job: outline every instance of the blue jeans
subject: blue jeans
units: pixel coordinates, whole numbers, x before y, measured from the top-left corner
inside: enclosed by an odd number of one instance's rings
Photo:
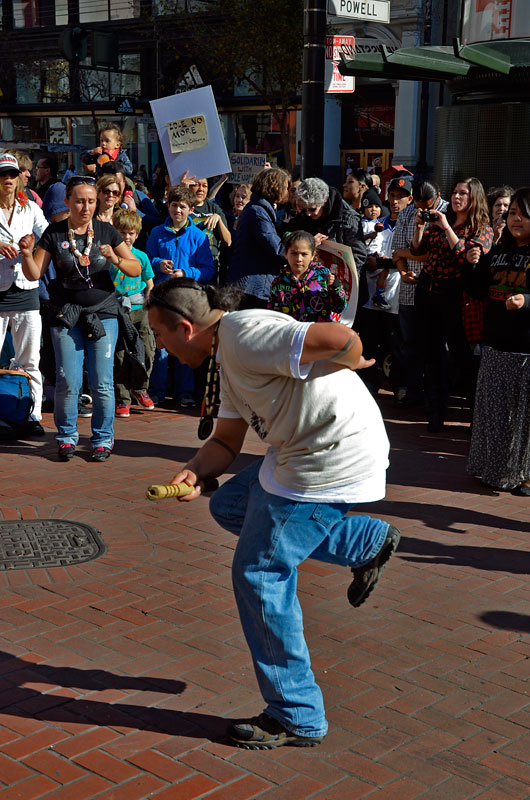
[[[168,354],[166,349],[156,348],[149,384],[149,394],[156,397],[161,401],[165,399],[168,383],[169,373]],[[193,395],[194,391],[194,374],[192,368],[185,364],[181,364],[176,358],[173,373],[173,395],[176,397],[183,395]]]
[[[91,443],[93,448],[102,446],[112,448],[114,441],[113,429],[115,408],[113,370],[114,364],[114,354],[118,331],[118,322],[116,318],[101,320],[107,334],[95,342],[89,338],[78,324],[71,331],[64,327],[55,326],[50,328],[56,361],[56,380],[54,417],[57,430],[56,440],[61,444],[77,444],[79,436],[77,431],[78,399],[82,385],[84,356],[85,352],[90,390],[93,398],[92,431]]]
[[[303,631],[302,611],[297,596],[297,566],[308,558],[349,567],[360,566],[371,560],[383,546],[389,526],[385,522],[365,516],[345,516],[351,505],[299,503],[263,491],[258,479],[261,458],[224,484],[211,498],[210,509],[215,520],[227,530],[240,536],[234,555],[232,572],[234,591],[244,633],[252,656],[259,687],[267,705],[265,712],[294,733],[310,737],[324,736],[327,729],[322,693],[315,680]]]

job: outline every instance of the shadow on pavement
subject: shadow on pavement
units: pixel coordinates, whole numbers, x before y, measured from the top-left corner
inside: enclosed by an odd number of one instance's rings
[[[433,530],[440,530],[449,532],[467,534],[469,527],[478,526],[496,530],[509,530],[526,533],[530,533],[530,522],[526,522],[458,506],[445,506],[418,502],[382,500],[370,505],[356,507],[356,511],[384,517],[388,516],[412,520],[420,521]],[[455,527],[459,524],[463,527]],[[432,544],[428,542],[424,544]]]
[[[479,618],[487,624],[500,629],[516,632],[521,632],[526,634],[530,634],[530,616],[519,614],[514,612],[500,611],[491,611],[480,614]]]
[[[397,554],[404,560],[415,563],[435,563],[451,565],[468,566],[484,570],[506,572],[527,575],[530,571],[530,552],[521,550],[504,549],[497,547],[481,547],[461,545],[446,545],[438,542],[412,538],[407,536],[402,536]],[[408,557],[407,553],[413,553],[414,557]]]
[[[170,698],[176,695],[185,695],[186,683],[176,680],[145,676],[134,677],[112,673],[102,670],[85,670],[77,668],[48,666],[30,662],[0,651],[0,671],[3,690],[0,695],[0,709],[2,714],[61,724],[74,722],[118,728],[122,727],[218,741],[224,738],[228,720],[214,715],[144,706],[132,704],[136,695],[131,696],[131,702],[109,703],[85,697],[77,699],[56,692],[46,693],[30,688],[32,684],[50,684],[50,688],[55,687],[104,692],[111,689],[127,691],[167,693]]]

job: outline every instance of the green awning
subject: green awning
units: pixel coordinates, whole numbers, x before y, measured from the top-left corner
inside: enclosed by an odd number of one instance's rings
[[[465,45],[458,49],[458,57],[481,67],[505,74],[509,74],[512,64],[511,58],[497,49],[491,47],[483,44]]]
[[[399,65],[408,69],[416,69],[453,76],[458,75],[466,76],[470,68],[470,64],[455,56],[452,48],[439,46],[425,46],[423,47],[414,47],[402,48],[388,55],[387,62],[393,65]]]
[[[346,58],[342,53],[339,71],[344,75],[355,75],[369,77],[387,78],[391,80],[422,80],[443,81],[453,78],[458,75],[466,76],[471,68],[469,63],[459,59],[451,54],[451,48],[423,48],[419,47],[403,48],[392,53],[383,46],[380,52],[360,55],[352,59]]]
[[[338,70],[344,75],[353,75],[394,80],[446,81],[459,77],[471,77],[479,71],[486,69],[501,74],[508,75],[513,67],[530,65],[530,40],[513,40],[497,41],[461,46],[459,41],[455,40],[454,46],[422,46],[402,48],[392,52],[386,46],[381,46],[379,53],[359,54],[353,60],[342,55]]]

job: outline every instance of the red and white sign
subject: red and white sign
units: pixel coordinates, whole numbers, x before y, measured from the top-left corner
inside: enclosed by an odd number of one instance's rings
[[[466,44],[487,41],[520,38],[526,38],[530,36],[530,17],[528,0],[465,0],[462,20],[462,42]]]
[[[318,261],[333,272],[340,282],[345,292],[348,301],[345,309],[341,315],[332,312],[331,321],[337,321],[349,326],[353,324],[355,318],[358,300],[359,286],[358,275],[351,247],[329,240],[324,240],[317,249]]]
[[[355,87],[355,78],[352,76],[344,76],[339,73],[338,66],[341,60],[340,53],[344,53],[347,58],[354,58],[355,50],[355,38],[351,36],[325,36],[325,85],[327,93],[350,93],[354,91]]]

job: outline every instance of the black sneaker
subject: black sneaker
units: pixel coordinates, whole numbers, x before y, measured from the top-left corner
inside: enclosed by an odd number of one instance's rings
[[[28,420],[24,425],[20,426],[17,430],[18,438],[23,439],[27,438],[40,437],[45,435],[45,431],[43,427],[39,421],[35,420]]]
[[[108,460],[111,454],[111,450],[106,447],[101,446],[93,449],[92,454],[92,461],[98,462],[102,462]]]
[[[76,449],[74,445],[68,443],[59,445],[58,452],[58,456],[59,460],[64,462],[68,461],[74,457]]]
[[[286,745],[298,747],[312,747],[321,743],[325,737],[306,737],[298,735],[288,730],[278,721],[263,713],[256,717],[245,720],[239,720],[231,724],[227,731],[228,736],[238,747],[251,750],[262,750],[273,749]]]
[[[401,534],[397,528],[390,526],[387,533],[384,544],[379,552],[371,561],[360,567],[350,568],[355,580],[350,584],[347,594],[350,604],[354,607],[358,607],[366,600],[373,590],[383,571],[383,567],[397,548],[400,540]]]

